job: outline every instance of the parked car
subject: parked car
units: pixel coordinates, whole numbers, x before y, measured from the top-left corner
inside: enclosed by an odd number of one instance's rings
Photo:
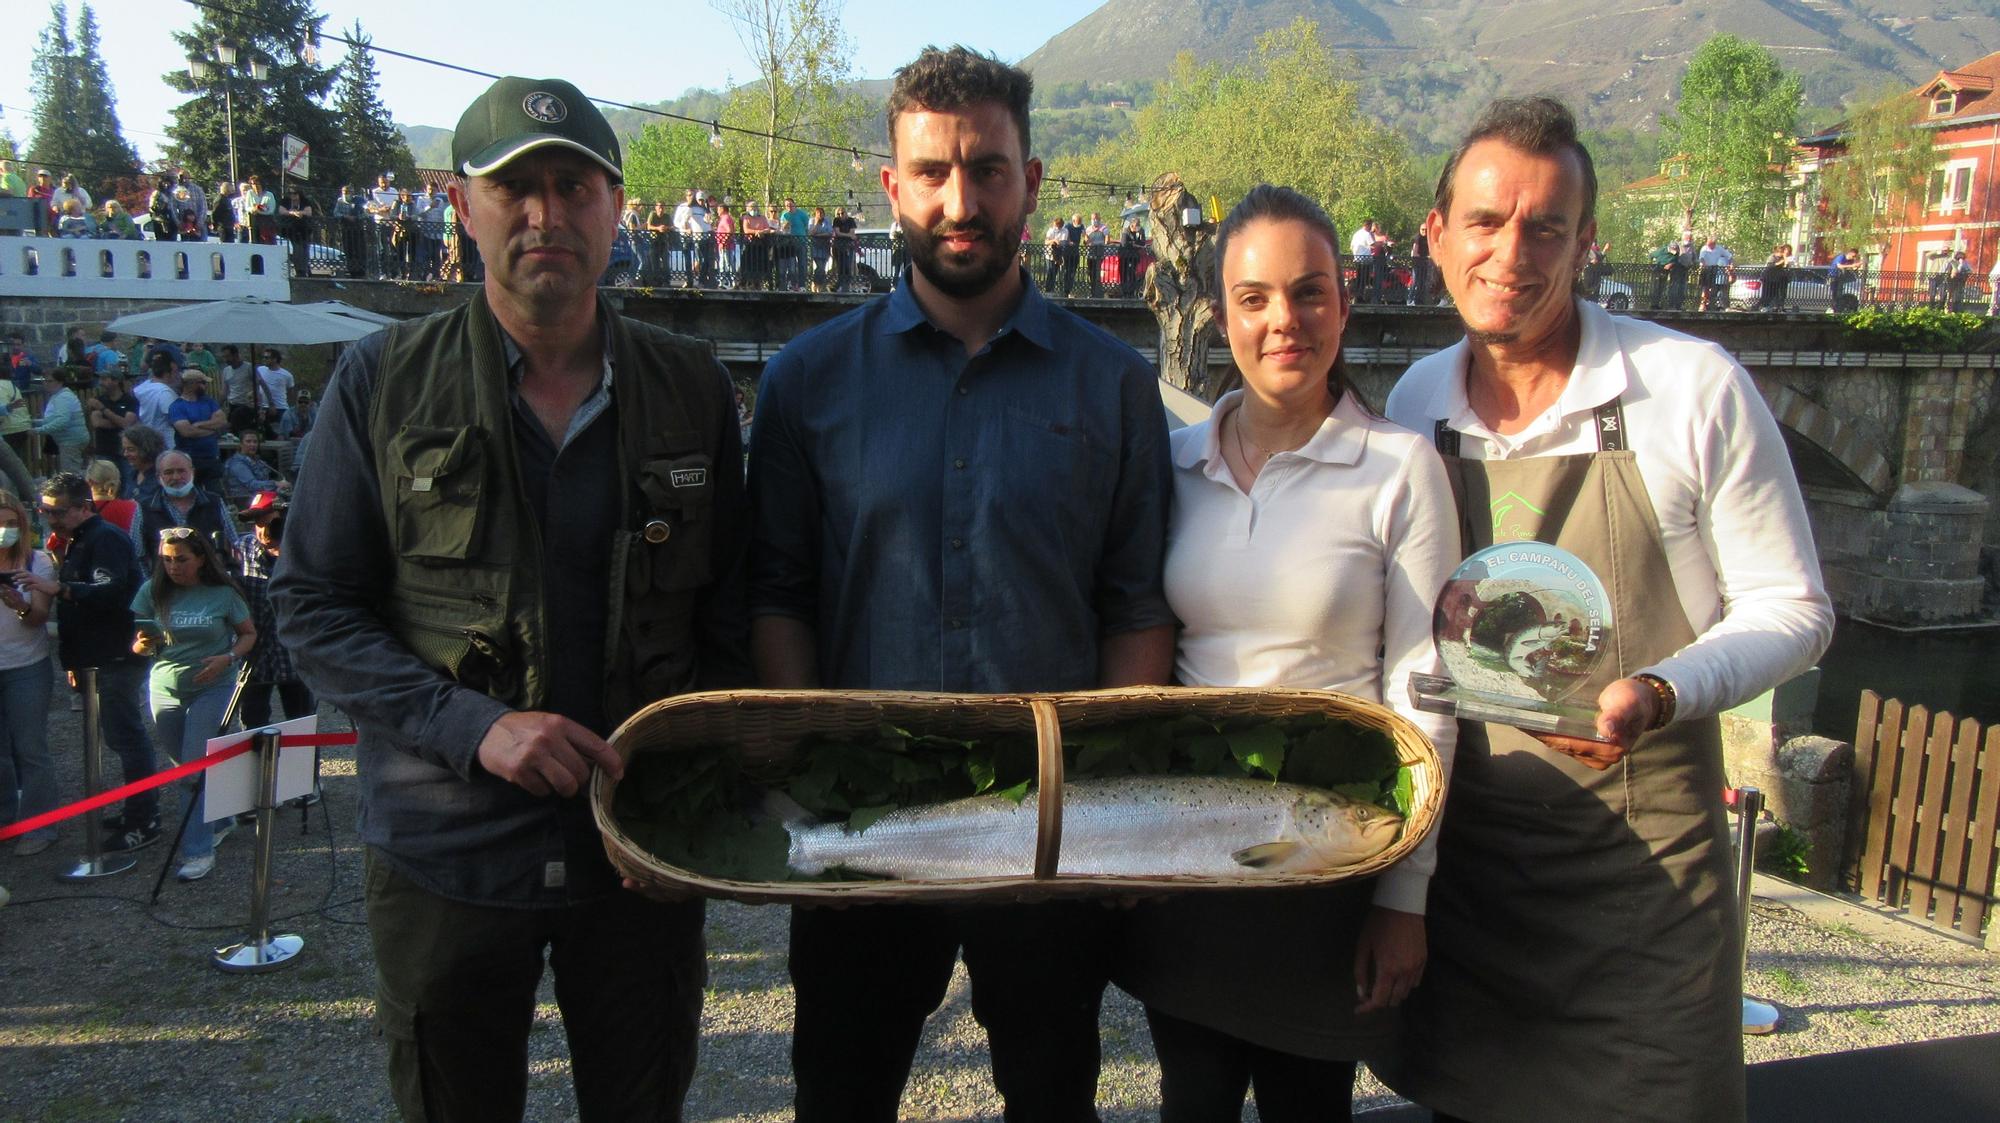
[[[1825,312],[1831,310],[1844,313],[1858,310],[1860,303],[1857,284],[1845,286],[1839,300],[1839,307],[1835,308],[1825,266],[1793,267],[1786,289],[1782,311]],[[1733,310],[1754,310],[1765,296],[1764,268],[1760,267],[1738,269],[1736,278],[1730,286],[1729,307]]]
[[[599,281],[599,286],[624,287],[633,285],[638,276],[640,259],[627,230],[621,225],[616,232],[607,266]]]
[[[1594,300],[1608,311],[1616,313],[1630,311],[1634,303],[1634,294],[1630,285],[1622,281],[1609,277],[1602,277],[1598,279]]]
[[[1408,294],[1413,283],[1413,273],[1407,264],[1392,260],[1387,291],[1369,302],[1379,304],[1404,304],[1408,302]],[[1343,281],[1349,294],[1355,293],[1356,277],[1356,265],[1349,259],[1343,263]]]
[[[309,272],[313,276],[344,276],[347,271],[347,259],[342,249],[314,242],[308,245]],[[289,239],[279,238],[275,247],[288,263],[292,260],[293,248]]]

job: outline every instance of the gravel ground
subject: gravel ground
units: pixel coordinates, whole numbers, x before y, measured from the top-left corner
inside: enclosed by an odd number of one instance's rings
[[[350,750],[328,750],[323,765],[327,798],[302,834],[296,810],[279,815],[272,912],[307,941],[297,965],[262,977],[223,975],[208,964],[211,950],[245,935],[253,843],[244,831],[224,842],[215,874],[189,886],[169,879],[157,905],[146,904],[153,877],[168,858],[165,843],[141,852],[136,870],[86,885],[58,882],[82,844],[72,824],[54,850],[22,859],[0,844],[0,880],[15,896],[0,922],[0,1120],[372,1120],[393,1118],[379,1046],[370,1028],[372,964],[359,898],[360,852],[351,832],[356,784]],[[1782,1005],[1788,1018],[1780,1034],[1746,1040],[1752,1062],[2000,1030],[2000,957],[1856,910],[1799,909],[1764,900],[1752,917],[1750,990]],[[709,908],[710,978],[701,1067],[689,1102],[689,1120],[778,1121],[789,1117],[788,1031],[791,1001],[784,970],[785,910],[716,903]],[[998,1108],[961,969],[944,1009],[930,1022],[903,1105],[905,1117],[926,1120],[998,1119]],[[1157,1071],[1139,1006],[1114,991],[1108,997],[1102,1026],[1106,1057],[1100,1102],[1106,1122],[1150,1120],[1157,1114]],[[546,983],[531,1040],[530,1120],[573,1119],[564,1036]],[[59,705],[50,721],[66,799],[80,792],[77,720]],[[1365,1076],[1357,1103],[1364,1108],[1398,1102]]]

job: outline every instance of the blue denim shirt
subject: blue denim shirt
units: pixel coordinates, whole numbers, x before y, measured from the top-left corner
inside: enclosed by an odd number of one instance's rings
[[[793,616],[817,629],[819,678],[824,686],[985,693],[1089,688],[1097,685],[1099,637],[1173,623],[1160,581],[1171,476],[1165,419],[1153,370],[1136,352],[1107,333],[1045,300],[1031,285],[1003,328],[975,355],[924,316],[906,276],[894,292],[799,336],[769,363],[762,379],[751,441],[751,614]]]

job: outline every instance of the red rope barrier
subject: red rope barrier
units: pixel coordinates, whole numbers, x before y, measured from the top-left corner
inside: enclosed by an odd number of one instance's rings
[[[253,738],[145,778],[10,825],[0,829],[0,841],[8,840],[162,786],[243,755],[255,747],[257,741]],[[352,745],[357,740],[353,733],[286,735],[279,739],[280,748]]]

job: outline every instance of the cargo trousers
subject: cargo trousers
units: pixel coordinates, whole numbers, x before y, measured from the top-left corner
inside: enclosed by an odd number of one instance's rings
[[[397,872],[371,848],[367,854],[366,903],[377,969],[377,1026],[388,1045],[391,1089],[402,1117],[415,1123],[522,1120],[526,1104],[528,1042],[546,949],[568,1042],[581,1120],[678,1122],[695,1068],[705,976],[702,900],[664,903],[622,891],[579,904],[541,909],[486,906],[442,898]]]

